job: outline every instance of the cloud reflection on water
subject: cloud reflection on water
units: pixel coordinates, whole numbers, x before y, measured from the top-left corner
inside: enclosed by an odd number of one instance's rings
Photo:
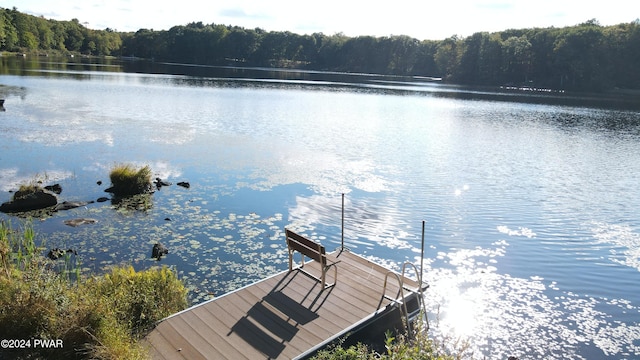
[[[405,214],[395,205],[379,202],[373,199],[352,200],[348,195],[345,199],[345,227],[344,232],[345,246],[362,251],[369,251],[379,246],[389,249],[411,249],[416,239],[415,234],[411,231]],[[341,201],[339,196],[332,196],[314,195],[309,197],[296,197],[296,204],[289,209],[289,221],[300,230],[313,226],[314,227],[340,229],[341,225]],[[327,241],[340,245],[339,233],[332,237]]]
[[[73,173],[71,171],[55,169],[44,170],[42,173],[22,174],[18,168],[9,168],[1,169],[0,167],[0,191],[16,191],[21,185],[25,185],[41,181],[47,186],[50,182],[59,181],[73,177]]]

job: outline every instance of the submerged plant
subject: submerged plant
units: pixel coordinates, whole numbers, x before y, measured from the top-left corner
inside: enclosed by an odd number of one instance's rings
[[[147,193],[151,192],[151,179],[152,171],[148,165],[140,168],[137,168],[130,164],[121,164],[115,166],[110,173],[110,178],[112,186],[106,190],[117,195],[131,195]]]
[[[125,196],[121,195],[117,195],[112,198],[112,203],[119,212],[126,213],[133,211],[139,211],[144,212],[150,210],[153,206],[153,200],[151,194],[137,194],[133,195],[129,195]]]

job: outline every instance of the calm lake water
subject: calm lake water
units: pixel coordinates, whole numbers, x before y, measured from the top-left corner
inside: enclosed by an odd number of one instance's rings
[[[433,336],[451,344],[457,339],[469,339],[471,358],[507,359],[615,359],[640,357],[640,187],[640,113],[635,104],[596,97],[577,97],[562,93],[476,89],[448,86],[423,79],[325,73],[201,67],[141,62],[90,63],[86,60],[19,59],[0,58],[0,97],[6,100],[0,119],[0,202],[8,201],[19,184],[38,179],[63,186],[60,200],[94,200],[107,194],[109,170],[117,163],[150,165],[155,175],[174,183],[149,196],[138,211],[106,202],[38,217],[33,225],[47,248],[74,248],[84,270],[100,272],[111,264],[131,264],[139,270],[161,264],[174,267],[189,286],[194,304],[286,269],[287,255],[283,234],[286,225],[333,248],[340,245],[341,192],[346,194],[345,244],[355,252],[398,269],[405,260],[420,264],[421,221],[426,221],[425,279],[431,286],[426,295]],[[159,263],[151,259],[151,247],[161,241],[171,252]],[[63,221],[81,217],[96,219],[98,223],[69,228]],[[0,213],[0,218],[21,227],[22,218]],[[189,190],[174,184],[188,180]]]

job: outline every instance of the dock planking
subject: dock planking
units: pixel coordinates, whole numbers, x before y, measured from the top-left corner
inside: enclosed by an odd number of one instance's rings
[[[338,259],[338,276],[335,286],[323,288],[320,282],[301,271],[285,271],[250,285],[195,306],[163,320],[144,338],[153,359],[293,359],[323,343],[344,333],[391,303],[382,293],[385,276],[391,270],[348,251],[341,251],[331,254]],[[399,284],[395,277],[389,275],[386,295],[395,298],[400,298]],[[310,272],[320,274],[320,269],[316,261],[305,262],[305,269]],[[412,279],[404,278],[404,288],[417,289],[419,284]],[[406,295],[410,292],[403,288]]]

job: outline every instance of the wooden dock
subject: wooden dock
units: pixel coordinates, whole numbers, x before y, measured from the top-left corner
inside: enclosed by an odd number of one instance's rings
[[[399,276],[387,276],[389,269],[345,250],[331,254],[339,260],[336,286],[324,289],[318,281],[298,270],[286,271],[193,307],[162,320],[145,339],[153,359],[294,359],[313,350],[342,335],[369,319],[373,318],[396,299],[402,299],[399,290]],[[418,289],[417,281],[404,278],[403,294],[409,295],[409,288]],[[307,271],[320,273],[318,262],[307,262],[304,267]],[[385,298],[383,294],[384,278],[388,279]],[[333,281],[331,271],[328,280]]]

